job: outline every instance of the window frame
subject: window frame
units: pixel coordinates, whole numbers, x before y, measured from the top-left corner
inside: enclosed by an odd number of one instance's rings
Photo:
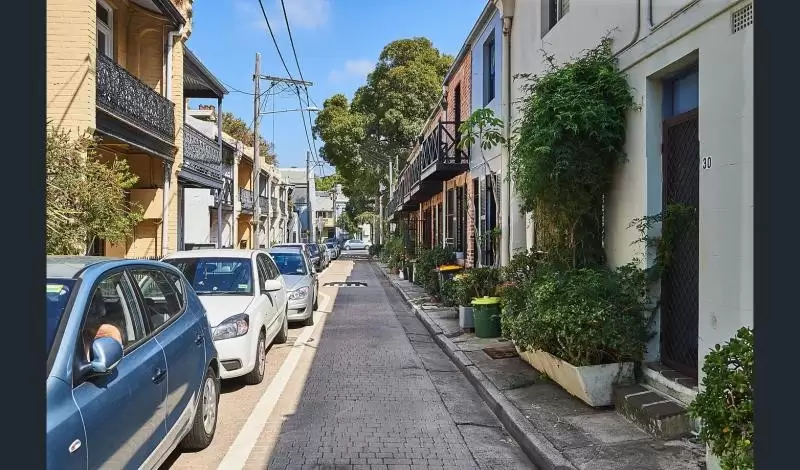
[[[139,325],[143,334],[141,338],[127,345],[123,345],[123,360],[134,351],[154,337],[149,320],[143,313],[146,305],[139,296],[138,284],[128,271],[126,266],[121,266],[106,271],[97,277],[89,288],[89,297],[81,313],[81,320],[72,355],[72,389],[76,388],[88,380],[87,376],[79,378],[76,373],[81,365],[85,364],[83,345],[80,337],[85,326],[94,293],[105,280],[114,275],[121,274],[123,283],[127,283],[132,302],[136,308],[136,312],[131,312],[131,315],[138,314]],[[72,310],[72,302],[77,295],[73,295],[67,306]],[[136,318],[131,318],[132,322],[136,322]],[[76,287],[80,286],[76,282]]]
[[[105,10],[108,14],[108,24],[100,21],[96,13],[96,30],[102,32],[106,38],[104,45],[106,50],[104,54],[112,59],[115,58],[114,49],[114,10],[108,3],[103,0],[96,0],[96,7],[99,7]],[[99,45],[99,35],[96,35],[96,41]]]
[[[175,292],[178,296],[181,308],[176,314],[172,315],[163,323],[156,327],[152,322],[149,315],[141,314],[148,330],[148,337],[154,337],[173,323],[183,316],[187,309],[186,293],[184,288],[184,292]],[[143,308],[143,312],[147,310],[147,304],[146,299],[134,275],[133,271],[146,270],[153,270],[162,274],[167,282],[168,285],[172,286],[169,280],[166,276],[167,271],[164,268],[146,265],[126,266],[126,270],[138,295],[140,304]]]
[[[483,44],[483,106],[489,105],[496,97],[496,32],[494,27]]]
[[[269,272],[266,264],[264,261],[265,255],[263,253],[259,253],[256,257],[255,261],[257,274],[258,278],[258,290],[260,293],[264,293],[264,284],[266,280],[269,280]]]

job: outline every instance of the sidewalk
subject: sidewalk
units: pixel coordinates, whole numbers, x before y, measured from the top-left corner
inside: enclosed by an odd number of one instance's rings
[[[481,339],[470,333],[463,333],[459,326],[457,309],[434,305],[421,287],[390,273],[386,267],[379,263],[382,270],[445,352],[463,372],[529,457],[542,469],[693,470],[705,468],[703,447],[685,440],[664,441],[655,439],[612,409],[594,409],[573,397],[556,384],[545,378],[518,357],[511,342],[501,338]]]

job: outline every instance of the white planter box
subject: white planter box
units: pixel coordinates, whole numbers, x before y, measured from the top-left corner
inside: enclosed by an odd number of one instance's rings
[[[634,379],[634,363],[632,362],[576,367],[546,352],[537,350],[521,351],[517,346],[517,352],[523,360],[558,384],[568,392],[593,407],[609,406],[613,404],[613,389],[615,385],[632,383]]]
[[[469,307],[459,306],[459,324],[460,328],[465,329],[470,328],[474,328],[473,307]]]
[[[721,470],[721,467],[719,459],[716,455],[713,454],[708,446],[706,446],[706,470]]]

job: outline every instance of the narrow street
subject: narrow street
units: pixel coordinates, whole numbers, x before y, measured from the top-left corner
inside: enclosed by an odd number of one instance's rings
[[[245,468],[250,469],[334,468],[339,469],[444,468],[463,469],[525,469],[534,468],[466,379],[442,351],[384,276],[361,254],[345,254],[320,275],[320,303],[313,327],[291,328],[288,343],[273,346],[268,353],[268,376],[260,386],[244,387],[237,383],[224,384],[220,402],[218,430],[211,447],[199,453],[174,455],[162,468],[179,469]],[[329,287],[326,282],[359,281],[367,286]]]

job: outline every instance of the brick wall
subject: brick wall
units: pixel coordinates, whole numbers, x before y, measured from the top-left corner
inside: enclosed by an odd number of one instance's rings
[[[46,12],[47,29],[46,34],[46,115],[53,125],[70,130],[75,133],[95,128],[95,89],[96,31],[95,26],[96,2],[88,0],[48,0]]]
[[[471,66],[471,55],[467,54],[462,60],[458,67],[446,85],[447,89],[447,111],[445,120],[450,121],[456,121],[456,109],[455,111],[457,89],[460,87],[460,116],[461,122],[467,120],[471,112],[471,79],[472,75]]]

